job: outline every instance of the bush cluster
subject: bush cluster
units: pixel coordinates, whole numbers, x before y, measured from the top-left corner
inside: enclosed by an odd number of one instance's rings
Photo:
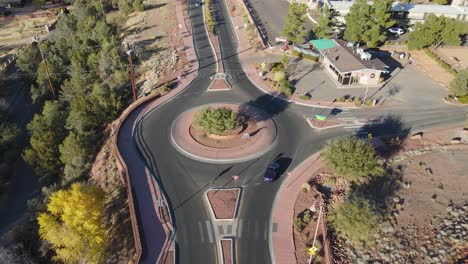
[[[222,135],[226,134],[230,130],[235,129],[241,125],[240,119],[238,113],[226,107],[221,107],[216,109],[208,107],[198,112],[195,116],[194,125],[204,130],[206,133],[218,135]]]

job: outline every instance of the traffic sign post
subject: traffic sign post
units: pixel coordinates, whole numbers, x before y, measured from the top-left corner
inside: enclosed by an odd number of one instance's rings
[[[320,121],[323,121],[327,118],[325,116],[316,114],[315,117],[316,119]]]
[[[239,176],[238,175],[234,175],[233,178],[235,184],[235,188],[237,188],[237,181],[239,178]]]
[[[250,135],[249,133],[246,133],[242,134],[242,139],[249,139]]]

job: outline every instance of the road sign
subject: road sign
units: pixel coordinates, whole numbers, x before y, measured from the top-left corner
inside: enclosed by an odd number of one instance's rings
[[[326,117],[322,115],[317,115],[319,114],[315,115],[315,118],[320,121],[322,121],[326,119]]]
[[[289,172],[288,171],[287,176],[291,176],[292,174],[293,173]]]
[[[250,135],[249,133],[245,133],[242,135],[242,139],[247,139],[251,136]]]
[[[233,177],[234,181],[236,181],[240,178],[239,177],[238,175],[234,175]]]

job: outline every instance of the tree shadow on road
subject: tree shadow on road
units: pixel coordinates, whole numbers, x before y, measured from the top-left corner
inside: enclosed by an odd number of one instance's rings
[[[401,149],[403,142],[409,134],[411,129],[400,120],[402,119],[398,116],[390,115],[386,115],[371,120],[365,125],[361,127],[359,131],[357,131],[356,136],[360,137],[371,138],[375,138],[379,136],[380,140],[373,140],[374,147],[375,147],[379,155],[385,158],[387,158],[395,154]]]
[[[256,98],[247,102],[243,103],[240,107],[239,111],[245,113],[251,113],[255,111],[254,108],[264,110],[259,113],[255,112],[255,115],[250,117],[257,119],[258,122],[267,120],[281,113],[286,110],[290,106],[290,102],[281,99],[276,96],[273,96],[269,94],[263,94]]]

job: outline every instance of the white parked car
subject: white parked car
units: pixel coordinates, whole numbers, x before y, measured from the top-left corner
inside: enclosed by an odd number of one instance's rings
[[[394,34],[396,34],[401,35],[405,33],[405,31],[401,28],[389,28],[388,31]]]

